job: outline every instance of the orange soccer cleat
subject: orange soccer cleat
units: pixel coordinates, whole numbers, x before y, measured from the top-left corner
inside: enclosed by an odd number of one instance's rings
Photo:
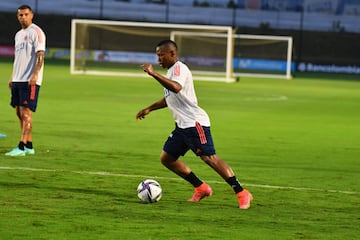
[[[211,188],[208,184],[204,183],[202,183],[199,187],[195,188],[193,196],[189,199],[187,200],[193,202],[198,202],[202,199],[206,197],[211,196],[213,192]]]

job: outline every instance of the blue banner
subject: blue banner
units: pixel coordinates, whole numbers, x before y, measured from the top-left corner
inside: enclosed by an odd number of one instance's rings
[[[250,70],[267,71],[282,72],[286,72],[287,64],[286,66],[286,61],[276,60],[255,59],[245,58],[234,58],[233,64],[234,68],[234,70]],[[295,64],[293,61],[291,64],[291,72],[295,72]]]

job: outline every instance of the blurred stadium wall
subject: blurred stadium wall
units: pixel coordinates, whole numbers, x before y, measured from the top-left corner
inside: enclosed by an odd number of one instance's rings
[[[248,34],[262,34],[286,36],[292,36],[294,40],[294,59],[297,64],[297,71],[343,72],[360,74],[360,1],[356,0],[184,0],[180,1],[174,0],[64,0],[60,1],[54,0],[1,0],[0,5],[0,19],[2,23],[0,27],[1,36],[0,41],[0,55],[9,55],[8,47],[13,45],[13,38],[15,33],[19,28],[15,15],[17,7],[22,4],[28,4],[32,7],[36,14],[34,21],[42,27],[47,34],[48,48],[61,48],[68,49],[70,45],[70,24],[72,18],[107,19],[111,20],[192,24],[225,25],[233,26],[237,33]]]

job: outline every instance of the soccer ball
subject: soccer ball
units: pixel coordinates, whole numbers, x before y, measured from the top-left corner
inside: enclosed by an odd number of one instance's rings
[[[159,183],[156,181],[152,179],[148,179],[144,180],[138,185],[137,190],[137,194],[140,200],[144,203],[154,203],[160,200],[162,196],[162,189]]]

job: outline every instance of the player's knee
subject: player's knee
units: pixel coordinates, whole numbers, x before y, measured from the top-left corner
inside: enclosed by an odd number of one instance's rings
[[[21,116],[21,120],[23,123],[25,127],[30,128],[32,127],[32,115],[30,111],[30,113],[26,111],[22,113]]]
[[[32,118],[30,114],[28,113],[24,113],[21,118],[23,121],[27,122],[31,122],[32,120]]]
[[[160,156],[160,161],[162,165],[167,166],[169,165],[169,160],[164,157],[165,156]]]
[[[170,155],[164,151],[163,151],[160,156],[160,160],[162,164],[162,165],[167,166],[168,166],[173,163],[176,159],[175,159]]]
[[[160,156],[160,161],[162,165],[165,165],[166,161],[166,159],[163,152],[162,152]]]

